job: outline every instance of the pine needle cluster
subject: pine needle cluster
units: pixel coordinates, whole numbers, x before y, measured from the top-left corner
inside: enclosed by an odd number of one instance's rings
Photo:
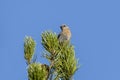
[[[43,53],[45,58],[50,62],[50,65],[43,64],[35,62],[36,63],[32,63],[32,61],[31,61],[34,54],[35,46],[35,41],[30,37],[26,37],[24,43],[24,57],[26,60],[28,64],[28,79],[31,80],[72,80],[73,78],[74,73],[75,73],[78,68],[78,62],[75,56],[75,53],[73,45],[72,45],[69,40],[69,42],[64,42],[60,43],[57,37],[57,34],[53,32],[49,31],[46,31],[41,34],[42,39],[41,43],[44,48],[44,53]]]

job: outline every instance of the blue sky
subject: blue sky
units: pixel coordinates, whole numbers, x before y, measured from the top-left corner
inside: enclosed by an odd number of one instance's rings
[[[81,66],[77,72],[75,73],[74,78],[76,80],[120,80],[120,1],[118,0],[0,0],[0,64],[0,80],[27,80],[26,64],[23,55],[24,57],[23,48],[23,43],[25,35],[28,35],[33,37],[37,44],[36,51],[35,53],[38,55],[38,60],[42,63],[47,63],[46,59],[41,58],[41,54],[43,50],[41,44],[40,45],[41,39],[40,35],[43,31],[47,30],[51,30],[57,33],[57,35],[60,31],[59,27],[60,25],[65,23],[66,24],[70,27],[72,33],[72,37],[71,41],[72,43],[75,47],[76,57],[79,58],[79,64],[81,64]]]

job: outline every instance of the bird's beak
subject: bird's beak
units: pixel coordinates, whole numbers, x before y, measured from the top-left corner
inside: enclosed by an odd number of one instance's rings
[[[61,25],[60,27],[61,31],[63,28]]]

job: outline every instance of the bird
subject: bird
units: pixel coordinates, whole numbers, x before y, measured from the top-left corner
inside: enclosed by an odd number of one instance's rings
[[[61,31],[58,36],[58,39],[60,43],[65,42],[69,42],[71,37],[71,32],[69,28],[66,24],[62,24],[60,27]]]

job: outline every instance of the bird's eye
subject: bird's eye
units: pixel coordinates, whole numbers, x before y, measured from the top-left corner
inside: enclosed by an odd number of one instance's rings
[[[66,25],[62,25],[62,27],[66,27]]]

